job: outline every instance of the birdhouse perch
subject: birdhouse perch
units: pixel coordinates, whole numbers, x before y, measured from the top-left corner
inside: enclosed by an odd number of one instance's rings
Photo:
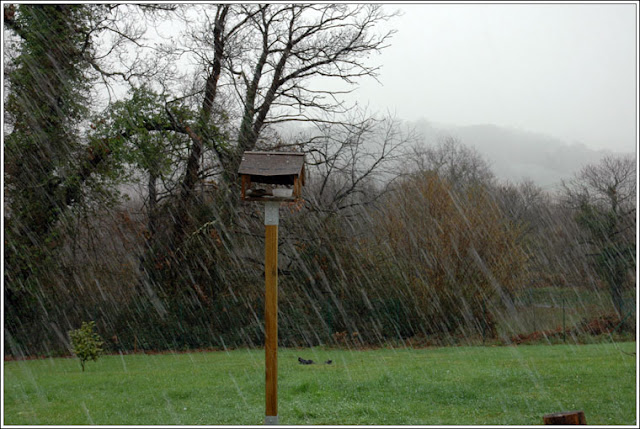
[[[304,154],[295,152],[256,152],[246,151],[243,156],[238,172],[241,176],[242,186],[242,199],[248,201],[271,201],[278,202],[295,201],[301,197],[301,189],[304,184]]]

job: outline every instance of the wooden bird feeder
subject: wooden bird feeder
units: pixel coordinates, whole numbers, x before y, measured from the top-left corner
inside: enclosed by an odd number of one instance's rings
[[[278,345],[277,341],[278,291],[278,239],[279,207],[282,202],[295,201],[301,199],[301,188],[304,184],[304,154],[291,152],[245,152],[238,170],[242,180],[242,199],[246,201],[255,201],[264,202],[265,210],[265,396],[265,424],[277,425],[279,420],[278,413],[277,376],[278,372],[277,357]]]
[[[295,152],[249,152],[244,152],[238,172],[242,181],[242,199],[247,201],[280,202],[297,201],[301,196],[301,189],[305,182],[304,165],[304,154]]]

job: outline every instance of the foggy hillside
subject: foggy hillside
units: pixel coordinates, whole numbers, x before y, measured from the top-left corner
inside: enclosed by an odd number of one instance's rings
[[[580,143],[570,143],[551,136],[493,125],[450,126],[431,123],[425,120],[406,123],[424,136],[426,145],[434,144],[442,136],[453,136],[465,145],[474,148],[489,161],[495,174],[499,178],[517,182],[527,177],[545,188],[552,188],[559,183],[561,179],[570,177],[584,165],[598,161],[611,151],[593,150]]]
[[[451,136],[467,147],[474,148],[489,163],[492,171],[498,179],[513,182],[520,182],[526,179],[530,179],[547,190],[554,190],[562,179],[569,179],[585,165],[596,163],[607,155],[622,155],[627,154],[605,150],[592,149],[581,143],[573,143],[545,134],[488,124],[464,126],[441,124],[422,119],[415,121],[403,121],[405,128],[413,131],[428,147],[437,144],[439,140]],[[316,130],[297,124],[279,124],[276,128],[284,138],[293,138],[300,132],[309,132],[313,134]]]

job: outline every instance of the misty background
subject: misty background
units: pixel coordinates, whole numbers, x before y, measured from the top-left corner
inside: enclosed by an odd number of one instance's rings
[[[422,134],[427,144],[433,144],[442,136],[452,136],[465,145],[476,149],[490,163],[497,177],[513,182],[528,178],[548,189],[555,188],[561,179],[569,177],[586,164],[595,162],[608,154],[636,154],[637,143],[637,4],[422,4],[384,5],[390,11],[398,11],[399,15],[387,22],[385,29],[396,29],[389,46],[370,60],[382,64],[378,81],[363,78],[352,93],[344,96],[345,100],[393,113],[409,127]],[[327,82],[339,89],[347,89],[334,82]]]
[[[396,10],[401,14],[387,22],[386,26],[397,30],[388,47],[371,60],[382,64],[378,82],[368,79],[361,81],[352,99],[379,109],[391,110],[408,121],[423,120],[457,126],[489,124],[552,136],[569,144],[582,143],[591,149],[633,152],[637,144],[637,4],[432,4],[386,5],[388,10]]]

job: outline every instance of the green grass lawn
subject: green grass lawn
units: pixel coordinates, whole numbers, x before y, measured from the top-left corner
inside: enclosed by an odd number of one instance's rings
[[[543,414],[579,409],[584,410],[588,425],[631,425],[636,423],[636,358],[627,354],[635,351],[635,342],[610,344],[498,347],[456,347],[425,349],[388,349],[357,351],[318,348],[301,350],[281,349],[279,353],[279,415],[281,424],[460,425],[541,425]],[[245,350],[157,355],[102,356],[97,362],[89,362],[83,374],[76,358],[58,358],[4,363],[4,424],[71,425],[152,425],[156,424],[207,425],[261,425],[264,419],[264,354],[262,350]],[[316,361],[334,360],[332,365],[299,365],[297,356]]]

